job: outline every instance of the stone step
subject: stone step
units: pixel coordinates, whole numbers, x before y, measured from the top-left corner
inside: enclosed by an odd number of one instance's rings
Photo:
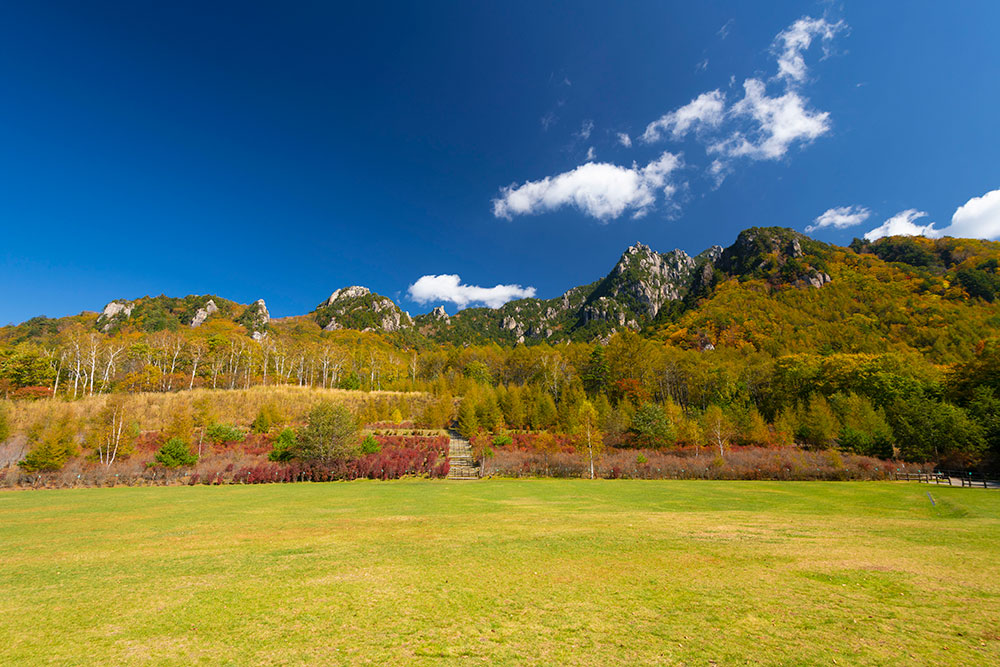
[[[472,454],[472,449],[470,444],[465,440],[453,438],[449,444],[449,454],[448,458],[450,466],[449,473],[446,479],[464,481],[471,481],[479,479],[479,472]]]

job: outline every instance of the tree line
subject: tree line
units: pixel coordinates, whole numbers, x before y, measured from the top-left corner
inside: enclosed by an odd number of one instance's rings
[[[399,347],[374,334],[343,330],[310,337],[275,330],[258,342],[223,322],[196,331],[100,334],[83,327],[70,327],[44,341],[0,346],[0,389],[6,397],[72,400],[91,395],[288,385],[307,387],[428,392],[436,398],[405,418],[430,427],[442,427],[456,420],[465,432],[516,430],[576,432],[583,403],[594,408],[597,428],[611,445],[665,447],[705,445],[710,430],[718,443],[772,445],[798,444],[815,448],[838,448],[873,456],[942,461],[964,466],[992,464],[1000,451],[1000,355],[995,341],[981,342],[971,360],[946,367],[933,364],[918,354],[798,354],[774,356],[763,352],[723,348],[707,351],[685,349],[627,331],[614,334],[607,342],[505,347],[499,345]]]

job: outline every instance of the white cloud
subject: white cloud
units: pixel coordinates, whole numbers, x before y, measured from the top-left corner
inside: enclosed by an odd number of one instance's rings
[[[935,238],[941,235],[940,231],[934,229],[934,223],[923,225],[915,224],[914,220],[926,217],[928,213],[912,209],[908,209],[898,213],[887,220],[880,226],[868,232],[864,235],[865,240],[873,241],[886,236],[924,236]]]
[[[737,160],[777,160],[783,158],[793,146],[807,144],[831,131],[830,113],[810,107],[810,100],[801,94],[800,87],[808,79],[804,53],[817,43],[821,43],[826,54],[832,39],[848,27],[843,21],[833,23],[823,18],[803,17],[779,33],[770,46],[777,62],[777,73],[771,78],[751,78],[743,81],[743,97],[731,105],[726,92],[717,89],[702,93],[686,104],[649,123],[639,138],[646,145],[665,139],[680,140],[691,134],[704,146],[708,165],[697,165],[716,187],[733,171]],[[635,217],[644,216],[655,203],[661,188],[669,205],[675,188],[666,178],[662,186],[653,185],[648,171],[653,165],[628,167],[596,162],[596,154],[590,149],[587,154],[588,162],[572,170],[538,181],[530,181],[501,188],[500,195],[492,200],[494,216],[508,219],[516,215],[537,214],[570,205],[603,222],[629,212]],[[577,145],[587,145],[595,125],[588,119],[574,135]],[[617,133],[617,140],[623,147],[631,147],[634,139],[626,133]],[[667,155],[674,161],[668,173],[680,166],[679,157],[665,152],[655,163],[660,163]],[[719,36],[725,40],[734,21],[729,20],[719,29]],[[542,120],[546,128],[556,121],[554,116]],[[732,89],[737,79],[733,74],[729,84]],[[768,86],[778,90],[769,95]]]
[[[939,238],[945,236],[994,240],[1000,239],[1000,188],[973,198],[957,208],[952,217],[950,226],[938,229],[932,222],[926,225],[915,224],[914,220],[925,217],[928,213],[912,209],[901,211],[881,225],[865,234],[864,238],[871,241],[887,236],[925,236],[929,238]]]
[[[859,206],[844,206],[829,209],[816,218],[813,224],[804,228],[807,233],[826,228],[843,229],[861,224],[870,217],[871,211],[865,207]]]
[[[536,181],[528,181],[521,185],[514,184],[501,189],[500,196],[493,200],[493,212],[496,217],[509,219],[516,215],[532,215],[555,210],[569,205],[601,221],[617,218],[627,211],[633,211],[633,217],[643,217],[655,203],[660,191],[669,201],[676,189],[669,176],[682,165],[680,156],[665,151],[659,158],[640,168],[634,162],[631,168],[605,163],[589,162],[570,171]]]
[[[588,150],[586,156],[586,161],[592,161],[596,159],[596,154],[595,150],[593,146],[587,148]]]
[[[940,235],[945,235],[966,238],[976,238],[996,240],[1000,238],[1000,188],[989,192],[979,197],[974,197],[958,208],[953,215],[950,226],[940,231]]]
[[[725,116],[725,101],[724,94],[717,89],[700,95],[687,104],[662,116],[648,125],[642,137],[643,141],[647,143],[659,141],[668,131],[675,140],[682,137],[689,131],[704,128],[715,128],[721,124]]]
[[[807,100],[791,90],[779,97],[768,97],[763,81],[756,79],[749,79],[744,82],[744,97],[731,107],[730,112],[731,116],[747,118],[751,121],[751,126],[734,132],[726,139],[712,144],[708,147],[709,152],[732,157],[746,157],[757,160],[781,159],[792,144],[798,142],[807,143],[830,131],[829,112],[812,111],[806,108]]]
[[[708,68],[709,60],[710,59],[706,58],[696,64],[696,71],[704,71]]]
[[[489,288],[462,284],[458,274],[443,274],[441,275],[425,275],[409,286],[407,292],[410,299],[421,304],[448,302],[456,304],[460,309],[474,303],[481,303],[491,308],[498,308],[512,299],[532,297],[537,293],[534,287],[523,287],[517,284],[499,285]]]
[[[814,39],[819,38],[824,44],[824,49],[837,33],[847,27],[844,22],[831,23],[823,18],[817,19],[809,17],[803,17],[777,35],[772,47],[777,57],[778,69],[777,77],[783,79],[791,85],[802,83],[806,78],[808,72],[802,53],[809,49]]]

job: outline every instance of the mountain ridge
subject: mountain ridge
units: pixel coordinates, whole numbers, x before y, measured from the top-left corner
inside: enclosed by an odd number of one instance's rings
[[[720,299],[756,299],[756,320],[766,319],[768,309],[780,308],[784,302],[814,302],[809,295],[832,287],[845,312],[865,310],[855,306],[865,301],[872,288],[854,286],[860,273],[892,287],[896,299],[914,301],[909,307],[917,318],[940,301],[972,304],[975,309],[991,308],[1000,289],[996,260],[1000,259],[1000,243],[967,239],[892,237],[873,242],[857,240],[845,248],[817,241],[790,228],[754,226],[741,232],[729,247],[715,245],[693,257],[680,249],[659,253],[640,241],[628,247],[608,273],[589,284],[572,287],[556,297],[515,299],[497,308],[472,307],[448,316],[442,305],[413,317],[393,300],[358,284],[337,289],[308,313],[271,319],[263,299],[244,305],[212,294],[111,300],[102,311],[74,316],[81,322],[108,336],[126,330],[145,331],[193,329],[221,321],[231,322],[257,341],[265,339],[274,327],[325,332],[352,330],[386,335],[408,345],[431,343],[516,345],[541,343],[605,341],[616,332],[630,329],[700,347],[717,344],[743,323],[731,304],[727,313],[701,317],[717,308]],[[19,325],[0,328],[0,339],[28,339],[55,333],[66,319],[34,318]],[[836,308],[815,315],[816,322],[839,317]]]

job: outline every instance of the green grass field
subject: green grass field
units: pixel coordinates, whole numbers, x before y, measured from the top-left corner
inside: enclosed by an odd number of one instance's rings
[[[416,481],[247,486],[88,489],[0,492],[0,664],[690,664],[1000,664],[1000,492],[891,483],[752,482],[535,480],[459,483]]]

